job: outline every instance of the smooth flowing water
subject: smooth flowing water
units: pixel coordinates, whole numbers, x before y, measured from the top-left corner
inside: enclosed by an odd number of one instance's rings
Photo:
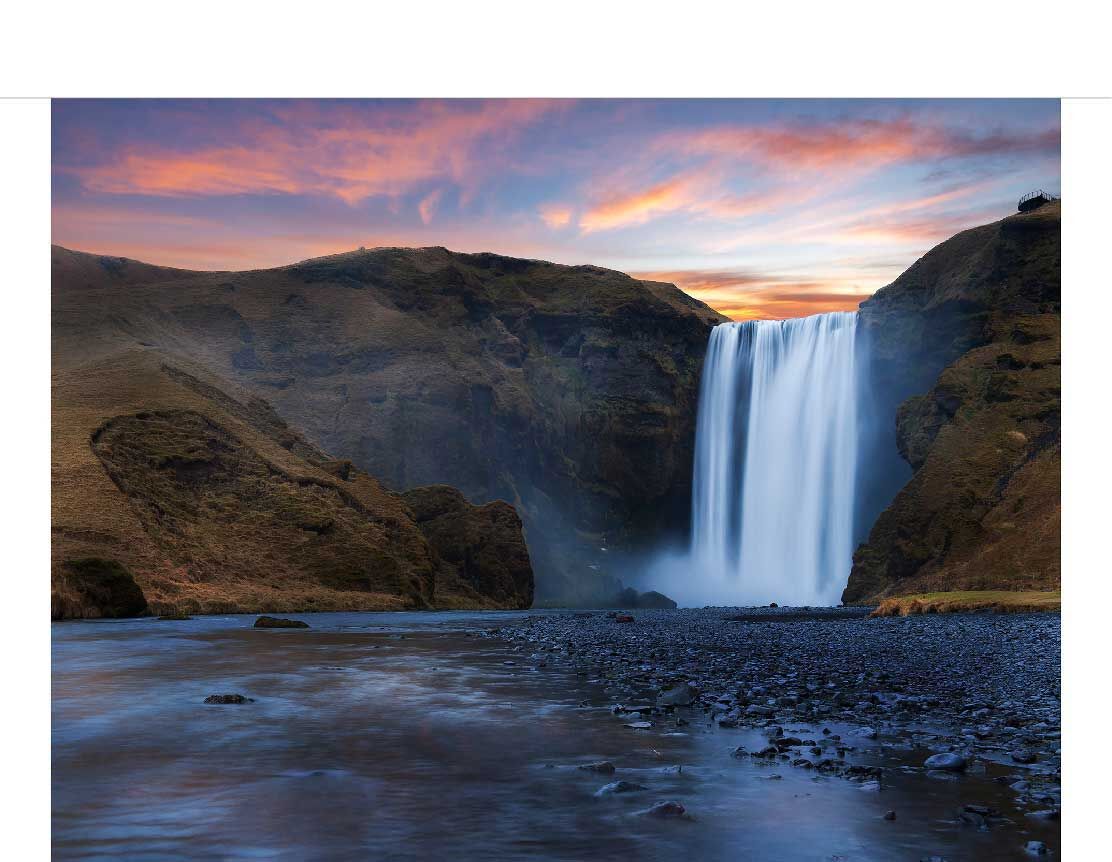
[[[692,560],[698,574],[692,587],[716,603],[814,605],[837,604],[851,568],[857,451],[857,383],[855,367],[856,313],[831,313],[798,319],[720,324],[712,330],[705,362],[699,407],[693,481]]]
[[[181,622],[145,620],[59,623],[53,626],[52,787],[54,859],[503,860],[640,859],[912,860],[938,853],[951,860],[1023,859],[1021,826],[982,832],[954,822],[953,809],[969,799],[993,805],[1022,825],[1006,790],[987,775],[935,781],[901,763],[921,764],[924,752],[896,753],[835,723],[833,729],[861,747],[859,757],[889,767],[882,789],[780,764],[730,756],[736,745],[756,750],[768,742],[756,729],[720,730],[699,710],[679,710],[689,723],[657,720],[649,731],[629,728],[630,717],[612,714],[612,684],[531,655],[521,647],[476,636],[483,628],[507,623],[515,614],[306,614],[311,630],[254,631],[251,617],[210,617]],[[694,820],[658,820],[638,813],[663,800],[681,801]],[[241,692],[255,701],[244,705],[205,705],[207,694]],[[619,778],[643,786],[641,791],[597,797],[600,787]],[[580,769],[579,764],[611,760],[618,770],[610,776]],[[898,821],[883,820],[887,809],[898,809]]]

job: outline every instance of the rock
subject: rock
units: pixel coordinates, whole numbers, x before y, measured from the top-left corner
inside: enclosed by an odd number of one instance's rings
[[[1061,204],[1057,203],[967,230],[933,248],[893,282],[860,305],[857,333],[871,345],[861,372],[880,415],[894,417],[898,451],[914,473],[875,521],[866,541],[856,549],[843,603],[872,604],[880,597],[943,590],[1056,590],[1061,584],[1060,498],[1061,462]]]
[[[858,730],[858,735],[866,739],[875,740],[878,734],[875,728],[867,727],[863,727]]]
[[[614,617],[615,622],[620,623],[633,623],[635,620],[632,615],[619,614]]]
[[[928,769],[958,772],[964,771],[967,767],[967,762],[966,758],[956,753],[950,752],[946,752],[933,755],[927,758],[924,763],[924,767]]]
[[[237,704],[254,703],[253,699],[237,693],[230,693],[228,694],[215,694],[205,697],[204,704]]]
[[[427,539],[436,557],[452,568],[451,574],[443,573],[440,580],[447,581],[453,578],[459,582],[458,592],[494,601],[498,607],[523,609],[531,607],[534,595],[534,575],[520,517],[512,505],[500,500],[475,506],[456,488],[445,485],[432,485],[404,491],[401,496],[411,509],[418,527]]]
[[[648,789],[642,785],[623,780],[619,780],[607,784],[595,792],[594,796],[601,797],[617,794],[642,792]]]
[[[639,813],[645,816],[663,819],[692,819],[682,804],[674,801],[664,801],[656,804],[644,811]]]
[[[629,609],[675,609],[677,606],[676,602],[658,591],[650,591],[641,593],[632,588],[625,588],[619,592],[613,602],[614,607]]]
[[[1039,856],[1048,855],[1048,849],[1044,842],[1034,840],[1030,840],[1025,845],[1023,850],[1030,855]]]
[[[609,761],[601,761],[599,762],[579,765],[577,768],[581,770],[590,771],[602,774],[612,774],[616,771],[613,763]]]
[[[697,699],[698,693],[695,689],[691,688],[686,682],[682,682],[669,689],[664,690],[659,693],[657,699],[658,706],[689,706]]]
[[[1012,760],[1021,764],[1031,764],[1036,762],[1037,758],[1036,754],[1029,750],[1023,749],[1012,751],[1011,756]]]
[[[887,821],[892,821],[896,820],[897,816],[895,810],[887,810],[883,816],[883,819]]]
[[[653,726],[651,722],[647,721],[637,721],[635,722],[627,723],[623,726],[627,728],[640,730],[649,729]]]
[[[775,711],[770,707],[755,704],[751,704],[746,708],[745,713],[748,715],[762,717],[770,717],[774,715]]]
[[[253,628],[309,628],[308,624],[302,621],[282,618],[277,618],[263,615],[259,617],[254,624]]]

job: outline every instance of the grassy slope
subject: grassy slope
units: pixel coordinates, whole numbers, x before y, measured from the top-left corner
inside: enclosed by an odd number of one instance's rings
[[[262,403],[197,369],[172,365],[157,351],[131,350],[73,368],[55,369],[52,383],[52,583],[55,615],[78,616],[93,612],[67,583],[65,561],[88,558],[117,560],[135,575],[153,612],[284,611],[311,609],[394,609],[423,605],[488,607],[496,606],[447,573],[437,582],[437,562],[404,501],[370,477],[329,458],[288,428]],[[201,473],[177,475],[183,465],[201,465]],[[217,469],[209,471],[213,451],[219,454]]]

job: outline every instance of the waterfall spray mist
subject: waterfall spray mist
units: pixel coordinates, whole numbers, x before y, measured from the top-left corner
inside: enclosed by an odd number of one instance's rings
[[[855,367],[856,313],[833,313],[792,320],[727,323],[712,329],[700,393],[693,486],[692,535],[687,577],[669,586],[683,603],[829,605],[838,603],[851,567],[857,457],[857,387]]]

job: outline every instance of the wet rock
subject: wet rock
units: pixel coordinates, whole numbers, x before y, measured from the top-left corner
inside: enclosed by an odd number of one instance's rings
[[[689,706],[697,699],[698,693],[685,682],[660,692],[657,698],[658,705],[663,706]]]
[[[1042,841],[1032,840],[1026,843],[1024,847],[1025,852],[1034,856],[1043,856],[1048,854],[1048,848]]]
[[[652,728],[652,723],[648,721],[637,721],[635,722],[631,722],[624,725],[627,728],[639,730],[644,730]]]
[[[692,819],[682,804],[674,801],[664,801],[656,804],[640,813],[645,816],[661,819]]]
[[[577,768],[581,770],[594,772],[602,774],[612,774],[616,771],[613,763],[609,761],[601,761],[599,762],[579,765]]]
[[[883,819],[887,821],[892,821],[896,820],[897,816],[895,810],[887,810],[883,816]]]
[[[633,623],[635,620],[632,615],[622,614],[616,614],[613,618],[615,622],[620,623]]]
[[[632,782],[623,780],[619,780],[607,784],[595,792],[594,796],[601,797],[618,794],[629,793],[644,792],[647,788],[642,785]]]
[[[229,693],[227,694],[216,694],[210,695],[204,699],[204,704],[239,704],[254,703],[253,699],[237,693]]]
[[[926,769],[959,772],[966,770],[968,764],[966,758],[956,753],[950,752],[946,752],[933,755],[927,758],[924,763]]]
[[[1037,758],[1035,753],[1026,749],[1019,749],[1012,752],[1011,755],[1012,760],[1021,764],[1031,764],[1036,762]]]
[[[257,618],[254,624],[254,628],[265,628],[269,629],[278,628],[309,628],[308,624],[302,621],[282,618],[277,618],[263,615]]]

